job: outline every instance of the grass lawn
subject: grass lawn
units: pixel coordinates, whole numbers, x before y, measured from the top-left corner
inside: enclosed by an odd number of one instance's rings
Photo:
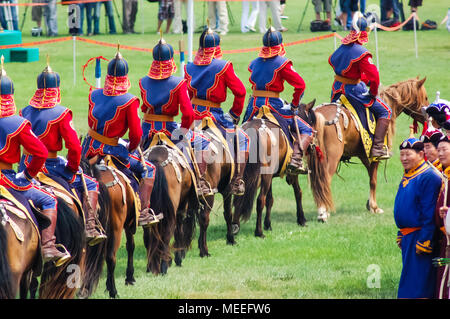
[[[397,124],[397,136],[394,142],[394,156],[387,164],[384,177],[384,165],[380,166],[377,198],[379,204],[386,212],[382,215],[370,215],[365,208],[369,187],[367,173],[362,165],[342,165],[340,171],[341,179],[335,176],[332,187],[337,210],[326,224],[316,223],[316,210],[306,177],[300,175],[307,226],[301,229],[295,222],[295,203],[292,189],[281,179],[274,180],[274,205],[272,213],[272,232],[265,232],[266,239],[254,238],[255,215],[241,227],[236,246],[226,246],[221,200],[216,201],[208,233],[210,258],[200,258],[196,242],[188,253],[182,267],[171,266],[166,276],[154,276],[146,272],[146,255],[140,228],[136,234],[135,268],[136,284],[132,286],[124,286],[126,259],[124,237],[118,253],[118,263],[115,270],[117,289],[121,298],[386,298],[395,298],[401,270],[401,254],[395,243],[396,231],[393,215],[394,198],[402,175],[398,148],[399,142],[408,136],[412,120],[401,114]],[[416,76],[427,77],[425,84],[431,102],[439,89],[443,98],[450,99],[450,35],[442,25],[438,30],[417,32],[418,59],[415,55],[413,32],[378,32],[380,73],[382,84],[387,85]],[[18,109],[26,106],[36,87],[35,77],[45,66],[45,56],[49,53],[52,68],[61,74],[62,104],[73,109],[75,126],[80,134],[87,133],[88,86],[82,81],[81,66],[92,56],[114,57],[115,48],[80,42],[76,42],[76,84],[73,83],[72,41],[40,46],[40,61],[31,63],[9,63],[5,67],[15,86],[15,98]],[[327,61],[334,48],[334,38],[287,47],[287,55],[306,82],[307,87],[303,101],[308,102],[316,97],[318,104],[329,101],[333,72]],[[99,35],[91,39],[150,49],[157,43],[156,25],[157,5],[143,1],[140,5],[136,28],[139,32],[144,25],[144,34],[130,35]],[[282,22],[290,30],[283,34],[285,44],[327,33],[310,33],[308,24],[314,17],[313,6],[309,5],[301,32],[296,32],[306,1],[288,0],[286,10],[289,19]],[[241,34],[239,25],[241,3],[229,2],[235,20],[228,35],[222,37],[221,45],[223,50],[259,47],[262,43],[262,34]],[[140,96],[138,79],[146,75],[152,60],[151,54],[138,51],[121,50],[130,67],[131,93]],[[257,52],[233,54],[225,54],[224,58],[232,61],[236,72],[250,93],[247,65],[257,56]],[[443,0],[425,1],[418,14],[422,20],[430,19],[440,23],[447,11],[448,3]],[[66,36],[66,7],[58,7],[60,36]],[[41,40],[30,35],[32,24],[29,11],[23,34],[23,42]],[[204,24],[203,3],[195,1],[196,25]],[[104,275],[93,298],[107,298]],[[370,282],[374,267],[380,272],[379,288],[371,288]],[[176,48],[180,35],[168,34],[163,37]],[[375,38],[372,32],[367,47],[375,55]],[[287,85],[282,98],[289,100],[293,90]],[[94,84],[94,69],[92,65],[87,74],[89,81]],[[230,95],[223,107],[228,108],[233,101]],[[195,34],[194,45],[196,49],[199,34]],[[104,17],[102,17],[101,30],[104,34]],[[379,1],[371,0],[367,4],[379,4]],[[121,4],[117,1],[121,16]],[[103,64],[103,76],[107,65]],[[337,30],[343,36],[347,33]]]

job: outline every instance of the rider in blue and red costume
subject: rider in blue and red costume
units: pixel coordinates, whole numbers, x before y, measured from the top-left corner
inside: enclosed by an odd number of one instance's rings
[[[392,115],[391,108],[377,96],[380,82],[378,70],[372,60],[372,54],[362,45],[368,42],[368,31],[370,31],[371,16],[366,17],[359,13],[355,13],[352,30],[342,41],[341,45],[329,58],[329,64],[333,67],[335,74],[335,80],[332,87],[331,101],[334,102],[338,101],[341,94],[344,94],[351,104],[358,109],[370,108],[375,117],[377,122],[375,130],[371,152],[371,157],[377,160],[384,160],[389,158],[388,150],[384,146],[384,141]]]
[[[0,77],[0,185],[18,191],[35,205],[50,221],[50,226],[42,230],[41,235],[41,246],[44,262],[50,261],[54,261],[58,267],[69,260],[71,256],[65,248],[63,253],[57,249],[55,245],[56,238],[55,233],[57,218],[57,202],[56,197],[40,188],[33,183],[33,179],[42,168],[48,155],[48,151],[44,144],[38,139],[31,129],[31,123],[23,117],[16,115],[16,107],[14,99],[14,88],[12,80],[7,76],[3,66],[3,55]],[[31,160],[22,172],[18,173],[14,171],[12,165],[20,162],[20,147],[33,156]]]
[[[106,239],[106,235],[100,232],[96,224],[96,212],[98,200],[98,184],[96,180],[86,175],[81,176],[82,172],[78,170],[81,159],[81,145],[73,125],[71,110],[59,104],[61,102],[60,85],[60,76],[47,65],[45,69],[37,76],[37,89],[28,106],[21,110],[19,114],[25,118],[31,123],[33,131],[47,148],[49,154],[42,171],[46,174],[63,178],[69,185],[77,190],[79,194],[85,193],[83,178],[86,184],[87,194],[89,200],[85,225],[86,237],[89,245],[93,246],[101,242]],[[29,154],[23,154],[19,170],[23,170],[26,164],[30,162],[33,157]],[[56,154],[63,149],[63,139],[67,152],[67,160],[63,157]]]
[[[205,136],[190,130],[194,120],[194,111],[188,94],[186,80],[182,78],[173,75],[176,71],[176,65],[173,59],[174,52],[173,47],[161,38],[157,45],[153,49],[152,54],[154,59],[146,77],[141,78],[139,83],[141,92],[142,104],[141,109],[144,114],[142,125],[143,135],[144,141],[150,142],[154,134],[158,132],[162,132],[168,136],[183,152],[185,144],[180,142],[185,138],[198,153],[208,149],[209,141]],[[197,178],[198,191],[205,196],[211,193],[209,185],[203,177],[204,171]],[[178,115],[181,110],[181,126],[173,118]],[[189,155],[185,157],[189,160]]]
[[[220,36],[209,28],[206,28],[200,37],[199,48],[194,59],[193,63],[188,63],[185,67],[185,77],[187,81],[188,90],[194,110],[195,120],[200,120],[205,117],[211,117],[215,123],[217,127],[222,133],[225,139],[229,140],[226,135],[233,136],[233,142],[236,137],[236,132],[239,140],[239,145],[236,145],[235,162],[238,166],[232,179],[231,184],[231,192],[235,195],[240,196],[244,194],[245,188],[245,184],[242,178],[249,153],[249,137],[241,130],[236,128],[242,112],[245,100],[246,91],[242,82],[235,73],[232,63],[221,59],[222,55],[220,47]],[[232,106],[226,115],[220,105],[226,101],[228,88],[232,91],[234,98]],[[203,158],[197,158],[199,168],[204,171],[206,170],[207,161],[204,156]],[[229,150],[234,152],[234,148]]]
[[[294,175],[307,172],[303,165],[302,157],[313,137],[313,131],[310,125],[297,116],[297,123],[294,122],[294,115],[299,105],[305,90],[306,86],[302,77],[294,70],[292,61],[285,57],[286,52],[283,43],[282,35],[272,27],[263,35],[263,47],[259,53],[259,57],[252,61],[248,68],[251,74],[249,81],[252,85],[252,97],[250,98],[244,118],[244,121],[250,121],[258,112],[260,107],[264,105],[269,106],[273,114],[283,127],[283,121],[289,125],[290,134],[286,132],[288,137],[294,136],[294,142],[289,137],[289,141],[293,144],[293,154],[287,168],[287,172]],[[284,102],[279,97],[280,93],[284,91],[284,83],[285,81],[294,87],[294,91],[290,108],[284,108]],[[300,136],[297,136],[297,131],[296,124],[298,128]]]
[[[138,186],[134,178],[130,178],[131,185],[135,191],[139,193],[142,209],[138,221],[138,225],[147,227],[163,218],[162,214],[155,215],[150,206],[150,198],[155,179],[155,166],[149,162],[144,160],[145,168],[139,153],[135,151],[139,146],[142,135],[142,130],[138,111],[140,103],[139,98],[127,92],[131,86],[128,76],[128,64],[119,51],[109,63],[104,88],[92,90],[89,95],[89,110],[88,123],[90,128],[87,137],[83,143],[82,154],[91,159],[97,155],[101,157],[110,155],[117,164],[118,168],[124,170],[130,170],[140,181]],[[120,139],[128,132],[129,142]]]

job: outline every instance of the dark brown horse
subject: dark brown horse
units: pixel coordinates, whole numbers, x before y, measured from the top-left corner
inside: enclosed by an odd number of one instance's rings
[[[99,193],[99,220],[106,232],[107,240],[93,247],[87,246],[86,270],[79,296],[85,298],[89,297],[95,289],[102,271],[103,263],[106,260],[107,268],[106,290],[107,289],[111,298],[116,298],[117,296],[114,273],[115,269],[117,252],[120,246],[122,235],[122,231],[125,230],[126,238],[126,247],[128,255],[125,283],[133,285],[135,281],[134,277],[133,256],[135,246],[134,239],[137,224],[134,197],[134,192],[126,177],[115,168],[108,166],[106,162],[103,162],[93,159],[90,164],[86,159],[82,159],[81,164],[84,172],[88,175],[95,178],[99,183],[100,188]]]
[[[187,166],[188,164],[176,148],[158,142],[156,145],[152,145],[144,152],[145,156],[156,168],[156,176],[154,187],[151,196],[150,205],[155,213],[163,213],[164,217],[160,222],[148,228],[144,228],[144,243],[147,250],[148,263],[147,266],[147,271],[156,274],[166,274],[172,261],[170,241],[174,238],[173,248],[175,252],[175,258],[176,264],[180,266],[187,249],[189,249],[194,233],[195,221],[195,216],[198,205],[196,193],[191,174]],[[167,138],[161,133],[160,137],[164,140]]]
[[[41,274],[42,268],[42,260],[40,250],[40,246],[39,231],[30,219],[13,204],[5,205],[0,202],[0,299],[15,299],[20,289],[20,298],[26,298],[28,293],[31,289],[30,297],[34,299],[37,287],[37,277]],[[10,205],[15,206],[10,209]],[[33,281],[34,288],[31,286]]]
[[[233,203],[235,209],[233,217],[233,234],[237,234],[239,230],[241,220],[245,221],[249,219],[251,214],[257,190],[260,189],[257,199],[256,209],[257,213],[255,236],[260,237],[264,237],[262,226],[262,213],[264,208],[266,208],[266,213],[264,221],[264,230],[271,230],[271,211],[274,201],[272,191],[272,179],[276,177],[283,177],[286,164],[289,162],[290,158],[288,141],[284,134],[279,126],[266,119],[258,119],[254,118],[241,126],[250,137],[251,143],[251,147],[249,160],[245,169],[244,178],[245,184],[245,194],[242,196],[235,196]],[[303,227],[306,223],[302,203],[302,194],[297,175],[286,175],[286,182],[293,187],[297,208],[296,212],[297,216],[297,223]],[[299,108],[299,115],[309,123],[315,122],[313,113],[309,114],[304,110],[310,110],[315,102],[315,100],[306,105],[302,104]]]
[[[321,104],[315,108],[316,123],[315,128],[317,132],[316,143],[323,153],[323,159],[319,160],[315,153],[310,154],[308,160],[309,168],[314,167],[310,173],[311,187],[315,202],[318,208],[318,221],[326,221],[329,216],[329,212],[334,210],[333,200],[331,192],[331,180],[337,169],[340,160],[347,160],[353,157],[358,157],[367,169],[370,180],[370,196],[367,202],[367,209],[374,213],[384,213],[376,201],[377,172],[379,161],[370,162],[367,157],[361,139],[358,126],[351,113],[345,108],[336,103]],[[380,93],[381,99],[392,108],[392,116],[387,139],[390,150],[395,132],[395,120],[403,112],[422,124],[426,120],[420,108],[429,104],[424,84],[426,77],[421,80],[417,78],[400,82],[384,88]]]

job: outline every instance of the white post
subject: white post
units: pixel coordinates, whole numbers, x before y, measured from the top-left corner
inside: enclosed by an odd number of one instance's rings
[[[414,34],[415,50],[416,58],[418,58],[418,48],[416,26],[416,12],[414,12],[413,15],[413,26]]]
[[[334,49],[336,52],[337,46],[336,32],[334,38],[333,36],[334,40]]]
[[[376,57],[377,69],[380,70],[379,61],[378,45],[377,28],[378,28],[376,23],[374,29],[375,39],[376,53]]]
[[[192,62],[193,60],[193,44],[194,24],[194,0],[188,0],[187,8],[187,12],[188,36],[188,62]]]
[[[76,83],[76,36],[72,36],[73,42],[73,84],[75,87]]]

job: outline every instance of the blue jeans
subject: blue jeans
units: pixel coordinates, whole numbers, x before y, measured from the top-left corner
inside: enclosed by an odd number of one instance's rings
[[[94,32],[97,31],[96,33],[97,34],[99,33],[98,29],[99,21],[99,16],[98,14],[96,18],[95,10],[96,12],[97,3],[88,3],[84,4],[86,8],[87,24],[87,33],[90,34],[92,33],[92,22],[94,22]],[[95,27],[97,27],[97,30],[96,29],[95,31]]]
[[[44,0],[44,2],[49,4],[46,6],[44,6],[44,16],[47,27],[47,35],[50,36],[54,36],[58,35],[57,18],[57,13],[56,0]]]
[[[107,17],[108,17],[109,31],[110,34],[115,34],[116,32],[116,28],[115,24],[113,8],[112,1],[107,1],[103,2],[99,2],[97,4],[97,8],[95,12],[96,15],[97,13],[98,18],[96,21],[94,17],[94,34],[98,34],[98,27],[101,11],[101,5],[102,3],[105,5],[105,9]],[[97,26],[95,25],[97,21]],[[97,29],[97,33],[96,32]]]
[[[393,11],[393,18],[398,21],[399,19],[400,13],[398,0],[380,0],[381,22],[382,21],[386,21],[387,19],[386,11],[392,9]]]

